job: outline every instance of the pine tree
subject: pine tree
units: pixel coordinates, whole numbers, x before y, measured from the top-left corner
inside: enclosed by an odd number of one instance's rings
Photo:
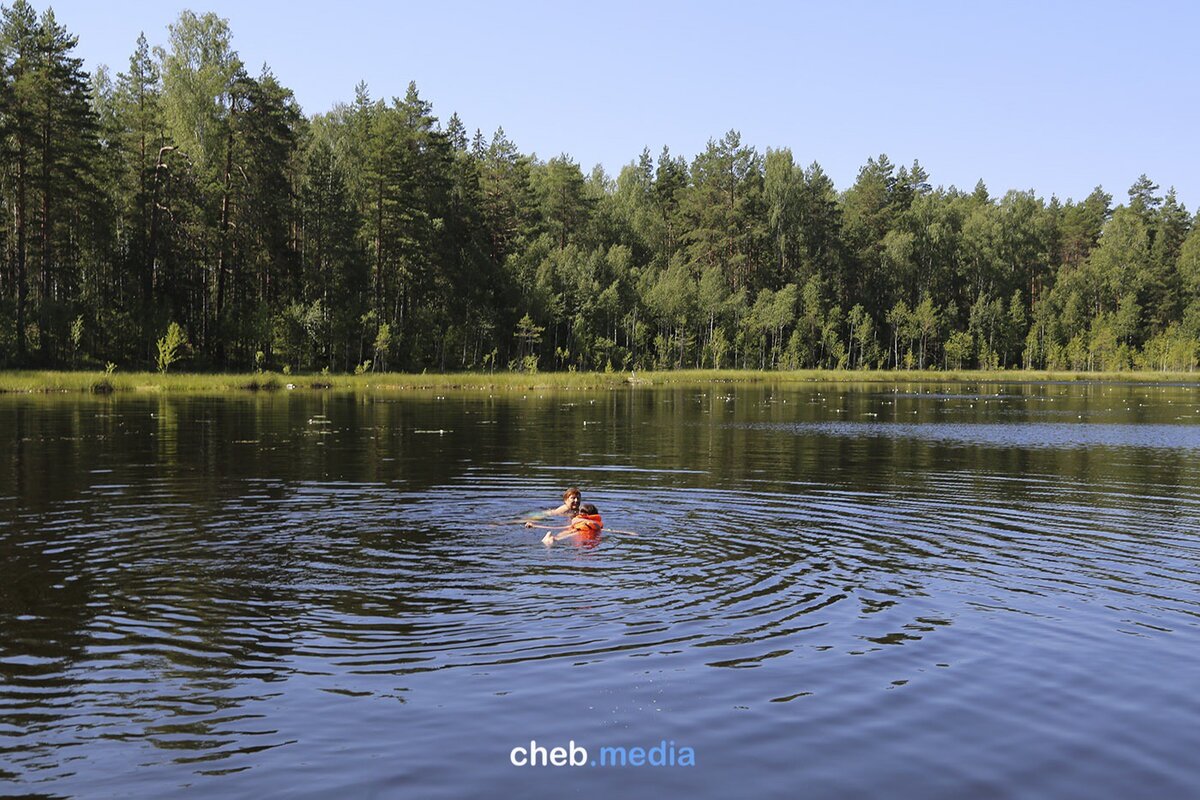
[[[0,9],[3,21],[0,30],[0,46],[4,53],[6,85],[3,97],[3,129],[6,160],[11,165],[9,179],[13,200],[13,248],[15,267],[15,327],[16,361],[23,364],[28,358],[27,332],[30,196],[32,192],[33,172],[38,130],[35,108],[41,80],[38,62],[38,40],[40,33],[36,14],[26,0],[17,0],[11,7]]]

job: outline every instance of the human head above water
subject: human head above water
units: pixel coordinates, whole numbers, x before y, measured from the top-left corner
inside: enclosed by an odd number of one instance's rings
[[[571,508],[578,508],[581,498],[581,493],[579,487],[569,487],[563,494],[563,500],[566,505]]]
[[[598,515],[598,510],[595,505],[589,503],[587,504],[582,504],[579,508],[579,513],[585,515]]]

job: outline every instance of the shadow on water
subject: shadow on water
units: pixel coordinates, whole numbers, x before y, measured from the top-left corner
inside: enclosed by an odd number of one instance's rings
[[[185,785],[206,794],[371,793],[420,784],[429,797],[495,792],[533,796],[646,787],[738,794],[751,780],[763,796],[870,794],[884,784],[929,797],[964,793],[1117,794],[1197,788],[1184,764],[1196,741],[1192,662],[1199,637],[1200,397],[1189,387],[1012,384],[983,390],[808,386],[483,394],[285,394],[252,397],[0,398],[0,443],[11,455],[0,478],[0,769],[22,791],[65,795],[166,794]],[[596,745],[685,741],[701,754],[696,770],[528,772],[508,766],[508,749],[530,739]],[[540,545],[541,532],[501,523],[554,503],[565,484],[580,484],[612,530],[590,546]]]

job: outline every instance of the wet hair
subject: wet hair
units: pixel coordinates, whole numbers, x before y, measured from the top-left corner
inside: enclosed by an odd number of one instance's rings
[[[581,498],[581,493],[579,487],[569,487],[563,494],[563,499],[565,503],[571,496],[575,496],[577,498]]]
[[[588,503],[580,506],[579,511],[580,514],[591,515],[598,515],[598,510],[595,505]]]

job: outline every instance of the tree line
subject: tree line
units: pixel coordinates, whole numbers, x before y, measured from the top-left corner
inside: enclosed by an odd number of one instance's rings
[[[787,148],[756,150],[731,130],[692,159],[646,150],[613,178],[598,167],[587,173],[566,153],[546,160],[524,153],[503,132],[471,134],[456,114],[441,122],[412,83],[403,97],[374,98],[365,85],[326,114],[307,115],[268,67],[252,76],[234,49],[227,21],[183,11],[158,48],[139,37],[125,71],[87,73],[74,51],[78,40],[53,15],[18,0],[0,11],[0,366],[162,365],[164,344],[194,369],[382,370],[724,368],[1002,368],[1191,370],[1200,356],[1200,220],[1143,174],[1118,206],[1101,187],[1079,202],[1014,190],[994,197],[981,180],[971,192],[934,185],[918,161],[898,166],[885,155],[868,159],[849,188],[839,191],[818,163],[802,166]]]

